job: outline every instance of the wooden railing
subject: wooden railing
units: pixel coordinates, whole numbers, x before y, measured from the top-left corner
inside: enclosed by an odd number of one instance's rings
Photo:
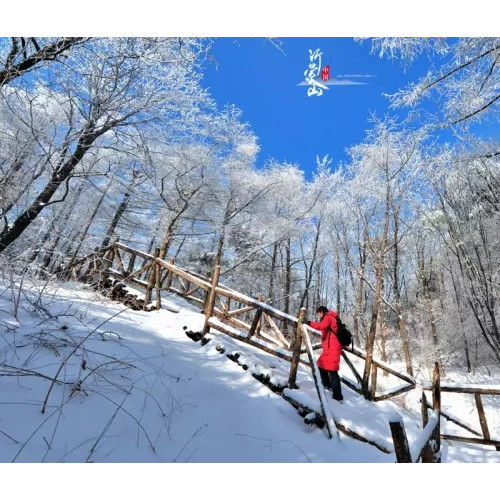
[[[433,411],[430,418],[427,411],[428,407],[424,392],[422,395],[422,430],[413,442],[409,445],[403,421],[399,414],[395,414],[395,417],[390,419],[389,423],[393,440],[396,457],[398,463],[415,463],[421,461],[425,463],[441,463],[441,455],[440,451],[441,445],[440,425],[441,411],[441,403],[440,380],[439,364],[435,363],[433,376],[433,380],[429,388],[432,392],[432,407]]]
[[[371,359],[372,364],[370,381],[371,397],[371,401],[382,401],[399,395],[414,389],[416,385],[415,379],[409,375],[401,373],[386,363],[375,358]],[[356,379],[355,383],[344,377],[344,383],[353,390],[363,395],[362,388],[362,375],[358,372],[349,358],[348,353],[365,361],[366,362],[367,356],[365,351],[355,346],[343,349],[342,356],[344,360]],[[377,382],[379,370],[387,372],[394,376],[403,382],[400,386],[377,394],[378,387]]]
[[[500,452],[500,440],[491,439],[481,395],[500,396],[500,386],[488,385],[458,384],[442,384],[440,379],[439,364],[435,363],[432,381],[424,382],[421,403],[423,429],[421,433],[410,447],[407,440],[403,423],[397,418],[390,422],[396,454],[398,462],[416,462],[420,459],[424,462],[441,462],[440,456],[441,440],[456,441],[489,446],[493,446]],[[456,417],[442,411],[442,393],[474,394],[481,432],[476,430]],[[441,417],[450,421],[478,437],[467,437],[455,435],[441,434]],[[425,391],[432,391],[432,405],[427,402]],[[432,410],[431,416],[428,415],[428,409]]]
[[[76,279],[89,275],[89,269],[94,273],[99,272],[103,278],[113,276],[121,282],[129,282],[145,290],[145,306],[149,304],[154,293],[157,309],[161,309],[161,292],[165,291],[176,294],[198,304],[205,313],[206,318],[204,333],[208,332],[211,327],[254,346],[290,360],[289,343],[282,330],[285,324],[297,328],[297,319],[265,303],[262,299],[255,299],[235,291],[219,283],[217,268],[212,279],[174,265],[173,259],[166,261],[159,258],[156,254],[152,255],[117,242],[111,247],[106,248],[104,253],[92,254],[86,262],[78,262],[78,266],[72,273]],[[96,257],[100,264],[95,266]],[[142,264],[137,263],[142,258]]]
[[[292,373],[300,363],[311,367],[327,425],[329,437],[335,436],[336,427],[358,439],[364,440],[351,430],[342,428],[329,412],[322,386],[319,382],[313,359],[313,350],[321,348],[321,333],[298,322],[298,318],[283,312],[265,303],[261,296],[253,298],[229,288],[219,282],[219,267],[215,268],[211,277],[198,274],[175,265],[174,259],[167,261],[159,258],[159,249],[152,255],[114,241],[112,245],[95,251],[85,258],[75,261],[67,276],[82,280],[104,280],[113,275],[120,283],[129,282],[145,290],[144,308],[149,306],[154,292],[156,309],[161,309],[162,292],[174,293],[199,305],[205,316],[203,335],[213,328],[231,337],[290,362],[291,366],[289,384],[294,378]],[[423,391],[422,396],[422,410],[423,428],[421,436],[409,447],[403,427],[396,418],[391,424],[398,461],[439,461],[440,439],[452,440],[494,446],[500,451],[500,441],[491,439],[482,402],[481,395],[500,395],[500,386],[484,386],[440,384],[438,367],[436,365],[433,382],[424,383],[424,391],[433,391],[433,405],[428,404]],[[371,358],[370,390],[368,397],[374,401],[382,401],[415,389],[416,383],[414,378],[397,370],[380,360]],[[441,411],[440,392],[454,392],[474,394],[478,411],[481,433],[451,414]],[[343,375],[341,381],[355,391],[362,394],[362,376],[354,365],[351,355],[367,362],[367,353],[355,345],[343,350],[342,357],[354,376],[354,381]],[[453,422],[472,433],[475,437],[465,437],[440,434],[440,417]],[[380,370],[387,372],[402,381],[402,385],[382,393],[378,392],[377,375]],[[430,418],[427,413],[428,408],[434,410]],[[285,331],[293,332],[291,336],[286,336]],[[303,359],[303,354],[307,354],[308,359]]]
[[[500,396],[500,386],[486,385],[460,384],[440,384],[440,393],[450,393],[473,394],[474,396],[481,432],[478,431],[456,418],[451,418],[447,415],[442,415],[450,420],[478,437],[464,437],[456,435],[441,435],[442,439],[453,441],[457,441],[475,444],[488,445],[495,446],[496,450],[500,452],[500,441],[496,439],[491,439],[490,431],[488,427],[486,413],[483,406],[482,395],[496,396]],[[426,381],[423,385],[424,392],[432,390],[432,384]],[[423,394],[423,406],[430,406],[425,402],[425,394]]]
[[[219,268],[215,268],[211,277],[201,275],[175,265],[173,258],[168,261],[159,258],[159,249],[152,255],[115,241],[112,245],[93,253],[86,259],[80,259],[71,270],[72,276],[77,279],[89,279],[97,273],[102,280],[113,275],[120,283],[129,282],[145,290],[145,309],[154,295],[157,310],[161,308],[162,292],[174,293],[199,305],[205,316],[204,335],[212,328],[227,335],[292,363],[291,372],[298,363],[310,366],[310,360],[301,356],[307,352],[303,334],[300,330],[297,317],[285,313],[264,302],[261,295],[256,299],[228,288],[219,282]],[[407,374],[402,373],[378,359],[372,359],[371,382],[371,400],[378,401],[388,399],[415,388],[415,380]],[[355,391],[361,394],[362,377],[356,369],[350,356],[358,357],[366,362],[366,352],[357,347],[343,349],[342,357],[354,376],[354,381],[346,377],[341,377],[342,382]],[[383,370],[402,380],[403,384],[395,389],[377,394],[377,372]],[[321,349],[321,333],[308,327],[311,338],[311,349]],[[292,332],[291,336],[285,333]]]

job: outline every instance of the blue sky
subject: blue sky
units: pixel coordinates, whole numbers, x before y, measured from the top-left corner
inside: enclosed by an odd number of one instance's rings
[[[273,157],[281,161],[298,163],[309,176],[314,169],[316,155],[330,155],[335,161],[347,159],[345,149],[363,140],[371,110],[383,117],[389,110],[389,101],[382,94],[393,93],[426,73],[430,63],[427,57],[423,57],[405,71],[398,61],[390,61],[370,54],[370,42],[366,41],[361,45],[350,38],[280,38],[285,55],[263,38],[216,38],[212,52],[214,60],[205,69],[204,85],[208,87],[220,108],[226,103],[234,104],[243,111],[243,120],[249,122],[259,139],[261,149],[257,165],[263,165],[266,159]],[[304,73],[309,63],[309,49],[319,49],[322,53],[322,65],[330,64],[330,75],[359,74],[372,74],[373,78],[351,78],[369,85],[333,86],[321,96],[307,97],[307,86],[297,86],[304,78]]]

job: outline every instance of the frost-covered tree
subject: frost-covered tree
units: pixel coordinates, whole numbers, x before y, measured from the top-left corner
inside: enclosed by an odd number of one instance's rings
[[[0,60],[4,64],[0,71],[0,87],[8,84],[14,80],[52,61],[62,60],[72,48],[86,42],[90,38],[82,37],[69,37],[51,38],[29,37],[10,37],[10,39],[4,38],[0,38]]]
[[[415,208],[413,200],[418,193],[418,173],[421,143],[424,137],[421,133],[398,129],[394,120],[376,121],[363,143],[350,148],[351,162],[345,166],[343,191],[346,195],[344,202],[333,219],[336,224],[337,245],[342,248],[347,263],[358,279],[352,278],[355,328],[354,332],[359,340],[364,297],[368,294],[371,298],[371,311],[368,329],[364,336],[367,353],[372,356],[377,333],[383,331],[390,314],[395,316],[394,330],[399,333],[407,370],[412,373],[411,356],[401,297],[401,285],[402,281],[399,255],[404,239],[411,227],[408,223]],[[364,376],[365,384],[369,376],[369,361]]]
[[[53,63],[47,71],[35,73],[33,89],[27,88],[15,93],[14,100],[22,101],[21,107],[28,110],[33,106],[42,109],[46,106],[58,106],[63,119],[52,124],[46,147],[37,145],[41,154],[37,154],[37,161],[47,174],[21,208],[11,220],[6,220],[0,235],[0,253],[10,246],[29,226],[46,206],[64,198],[70,179],[76,175],[89,175],[94,168],[98,168],[101,154],[108,150],[117,150],[123,153],[133,154],[137,144],[143,137],[148,126],[153,126],[160,121],[173,123],[187,113],[204,94],[199,85],[199,77],[194,71],[197,56],[203,48],[198,41],[154,38],[115,38],[91,40],[74,49],[69,59],[62,64]],[[24,112],[18,117],[30,127],[31,115]],[[13,92],[12,87],[4,86],[1,98]],[[55,197],[60,188],[63,192]]]
[[[427,53],[436,63],[418,82],[407,87],[390,96],[393,105],[399,107],[416,107],[426,99],[433,99],[439,103],[439,122],[446,125],[470,124],[485,118],[497,121],[500,102],[500,38],[478,37],[459,38],[455,42],[445,38],[427,38],[423,37],[391,38],[372,38],[372,51],[382,57],[402,60],[403,64],[410,64],[423,53]]]
[[[476,326],[481,337],[494,357],[500,361],[500,333],[498,324],[500,311],[498,304],[500,293],[497,276],[500,265],[499,255],[500,241],[499,237],[500,219],[500,166],[497,158],[479,158],[474,154],[444,147],[430,162],[428,172],[437,200],[435,204],[436,213],[440,216],[428,219],[441,234],[448,259],[448,286],[452,285],[450,293],[455,296],[463,314],[457,327],[461,328],[466,317],[471,316],[476,319]]]

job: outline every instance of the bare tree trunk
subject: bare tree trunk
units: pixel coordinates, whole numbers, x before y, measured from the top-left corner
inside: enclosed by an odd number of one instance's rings
[[[160,258],[165,259],[174,236],[175,229],[180,222],[182,216],[189,206],[191,201],[202,186],[201,184],[194,188],[189,195],[185,196],[177,185],[177,178],[175,184],[179,198],[183,201],[183,205],[175,214],[171,214],[168,226],[165,232],[165,236],[160,251]],[[162,194],[162,199],[166,202],[165,196]],[[228,213],[226,209],[226,217]]]
[[[98,201],[84,230],[82,233],[80,240],[69,262],[66,266],[68,277],[72,266],[84,241],[93,222],[102,204],[112,182],[114,178],[111,178],[108,182],[102,195]]]
[[[425,268],[425,260],[422,252],[419,262],[419,272],[421,277],[421,281],[423,296],[425,302],[426,308],[430,323],[432,341],[436,352],[436,356],[438,357],[440,366],[442,367],[439,350],[439,340],[436,325],[434,310],[432,302],[432,297],[430,289],[430,281],[433,270],[432,269],[432,256],[430,260],[428,273]]]
[[[306,282],[304,291],[301,300],[300,304],[299,309],[301,309],[307,301],[309,289],[312,281],[314,266],[316,262],[318,245],[320,235],[321,223],[321,219],[319,219],[316,225],[316,231],[313,249],[313,253],[308,270],[306,266]]]
[[[63,206],[57,216],[53,219],[55,229],[55,223],[58,218],[64,222],[63,227],[48,250],[44,252],[44,256],[42,265],[44,269],[48,271],[51,264],[51,261],[54,256],[54,253],[58,245],[62,235],[65,231],[68,226],[68,222],[76,207],[77,207],[77,203],[83,190],[83,184],[80,185],[71,203]]]
[[[296,378],[300,357],[300,353],[302,342],[302,330],[300,320],[301,318],[305,318],[307,312],[303,309],[301,309],[298,314],[297,317],[299,321],[295,330],[293,338],[289,348],[293,351],[288,383],[288,387],[292,389],[298,389],[296,382]]]
[[[290,310],[290,304],[291,282],[291,241],[289,237],[286,241],[286,245],[285,247],[286,253],[285,276],[285,288],[284,292],[285,296],[284,307],[284,312],[289,314]]]
[[[394,262],[393,285],[395,300],[394,308],[395,308],[397,317],[396,328],[400,335],[404,354],[407,373],[413,377],[412,361],[405,321],[404,321],[402,314],[401,295],[399,281],[399,244],[398,240],[399,236],[399,209],[395,211],[393,205],[394,227]]]
[[[166,256],[170,247],[173,237],[173,233],[171,232],[171,228],[169,227],[164,237],[160,251],[159,258],[164,260]]]
[[[222,258],[223,252],[224,243],[225,239],[226,229],[230,219],[230,201],[228,201],[226,208],[222,225],[219,237],[217,250],[215,258],[215,266],[220,266]]]
[[[367,339],[366,348],[366,359],[363,377],[362,391],[366,399],[371,399],[371,394],[369,386],[369,381],[371,370],[372,360],[377,326],[377,322],[380,308],[383,283],[383,278],[385,259],[385,255],[389,226],[390,214],[389,210],[390,204],[390,186],[387,170],[386,173],[386,198],[384,222],[384,228],[376,258],[376,277],[375,292],[372,307],[372,312],[370,328]]]
[[[274,304],[274,284],[276,264],[277,254],[279,243],[275,242],[273,246],[273,251],[272,255],[270,275],[269,290],[269,296],[268,300],[270,304]]]
[[[289,315],[290,309],[290,304],[291,282],[291,242],[290,238],[287,238],[285,246],[286,253],[285,274],[284,301],[284,312]],[[288,335],[288,325],[286,322],[283,326],[284,333],[286,338]]]
[[[219,237],[218,244],[218,246],[215,258],[215,266],[220,266],[221,264],[222,257],[223,253],[224,239],[225,239],[224,232],[222,232]]]
[[[138,173],[138,171],[133,171],[132,178],[116,211],[110,224],[106,232],[106,236],[101,245],[102,248],[108,246],[119,222],[121,218],[125,212],[130,201],[131,193],[133,189]]]
[[[44,162],[39,169],[36,168],[28,180],[23,179],[23,185],[16,195],[11,198],[7,204],[0,207],[0,215],[4,220],[4,226],[3,231],[7,225],[7,214],[14,208],[28,190],[32,187],[34,182],[45,172],[47,166]],[[22,168],[23,160],[17,160],[14,165],[10,170],[9,174],[0,179],[0,191],[6,192],[6,190],[10,189],[9,182],[12,179],[8,179]]]
[[[470,356],[467,338],[465,334],[463,313],[462,306],[460,299],[460,297],[458,285],[455,280],[454,273],[450,269],[450,274],[454,290],[455,302],[456,300],[458,314],[460,322],[460,326],[463,339],[464,343],[464,347],[466,362],[468,373],[471,373],[472,370]]]
[[[151,254],[152,254],[156,242],[158,230],[160,226],[160,222],[158,219],[155,229],[153,230],[153,234],[149,242],[149,245],[146,253]],[[140,273],[137,277],[139,279],[143,279],[147,276],[148,272],[148,270],[143,271],[145,272]],[[138,267],[142,267],[147,264],[147,263],[149,259],[145,258],[142,261],[141,265]]]
[[[316,311],[317,307],[321,305],[321,301],[322,279],[322,273],[323,273],[321,264],[319,264],[316,268],[316,284],[314,292],[313,308],[312,309],[313,312]]]
[[[81,160],[97,138],[111,128],[103,127],[99,130],[91,129],[87,127],[82,132],[74,153],[64,162],[60,168],[56,168],[53,173],[50,180],[28,209],[27,209],[19,215],[11,227],[5,227],[0,234],[0,254],[21,235],[37,217],[43,209],[46,206],[51,202],[52,198],[60,186],[65,182],[69,182],[74,169]],[[65,158],[68,151],[67,146],[60,157]],[[60,201],[64,200],[69,189],[67,185],[66,193]]]
[[[386,348],[386,339],[388,331],[388,328],[386,324],[386,304],[383,302],[381,302],[377,321],[376,334],[376,340],[375,344],[378,346],[380,352],[381,358],[383,362],[387,362],[388,358]],[[384,294],[385,280],[383,280],[381,294]],[[382,375],[387,376],[389,373],[384,371]],[[372,367],[372,376],[374,372],[373,364]],[[374,383],[372,379],[372,387]],[[372,396],[374,393],[372,389]],[[375,388],[376,386],[376,380],[375,382]],[[379,339],[379,343],[377,339]]]
[[[340,254],[338,248],[336,248],[336,292],[337,290],[336,297],[337,297],[336,304],[336,310],[339,315],[341,312],[341,296],[340,275]]]
[[[389,333],[389,329],[383,320],[380,321],[381,345],[381,357],[383,362],[386,363],[388,362],[387,349],[387,338]],[[386,377],[390,374],[386,371],[382,369],[382,373],[384,377]],[[383,317],[382,313],[380,316]]]
[[[360,271],[359,284],[357,296],[355,304],[354,317],[353,324],[354,322],[354,335],[356,344],[359,346],[361,345],[359,330],[360,316],[362,312],[362,305],[364,294],[364,278],[366,262],[366,240],[361,247],[359,244],[360,264]]]

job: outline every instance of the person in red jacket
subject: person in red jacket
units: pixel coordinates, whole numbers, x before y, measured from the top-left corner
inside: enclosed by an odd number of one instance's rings
[[[333,400],[343,401],[340,378],[338,372],[340,365],[340,359],[342,351],[342,347],[336,335],[337,331],[337,323],[336,319],[338,315],[334,310],[329,310],[323,306],[319,306],[316,311],[320,322],[308,321],[304,322],[322,333],[322,353],[317,362],[320,372],[323,385],[328,389],[332,389]]]

